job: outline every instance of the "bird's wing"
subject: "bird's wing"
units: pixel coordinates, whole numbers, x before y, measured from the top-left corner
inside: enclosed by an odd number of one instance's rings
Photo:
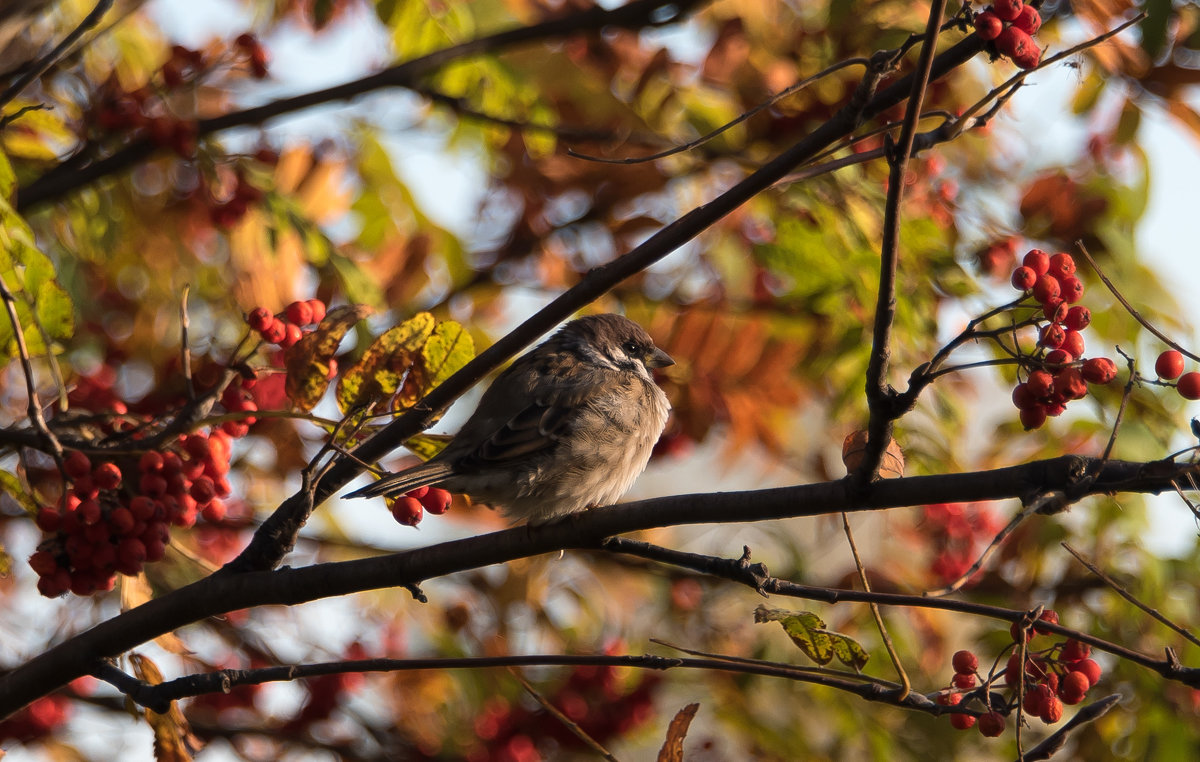
[[[595,393],[594,380],[589,371],[559,354],[523,359],[501,374],[481,400],[478,411],[455,438],[457,469],[470,469],[499,467],[552,447],[571,430],[588,396]]]
[[[363,488],[347,494],[346,498],[372,497],[383,496],[394,497],[424,486],[436,484],[452,474],[449,463],[432,461],[384,477]]]

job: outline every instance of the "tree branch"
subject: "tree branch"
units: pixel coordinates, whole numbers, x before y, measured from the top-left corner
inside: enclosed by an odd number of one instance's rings
[[[567,548],[596,548],[609,536],[664,526],[703,523],[759,521],[844,511],[864,511],[937,502],[970,502],[1024,497],[1050,489],[1073,495],[1166,491],[1200,470],[1196,464],[1108,462],[1091,478],[1096,459],[1076,455],[983,472],[911,477],[879,482],[864,501],[855,501],[845,480],[758,491],[673,496],[593,510],[538,527],[523,526],[378,557],[303,567],[210,576],[134,608],[68,639],[0,677],[0,718],[92,670],[98,659],[116,656],[148,640],[191,623],[234,610],[261,605],[289,605],[379,588],[413,585],[431,578]],[[1133,652],[1121,655],[1160,671],[1165,677],[1200,686],[1200,671],[1165,665]],[[934,600],[921,605],[951,609],[959,602]],[[826,593],[826,600],[851,600],[851,592]],[[782,593],[790,582],[762,589]]]

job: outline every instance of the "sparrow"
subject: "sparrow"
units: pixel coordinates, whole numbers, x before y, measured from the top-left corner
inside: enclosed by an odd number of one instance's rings
[[[652,371],[675,363],[636,322],[615,314],[597,314],[573,320],[505,369],[484,393],[477,409],[441,453],[422,464],[382,478],[346,497],[396,497],[423,486],[436,486],[500,508],[512,522],[541,523],[595,506],[612,504],[622,496],[646,467],[653,448],[666,424],[671,405],[654,381]]]

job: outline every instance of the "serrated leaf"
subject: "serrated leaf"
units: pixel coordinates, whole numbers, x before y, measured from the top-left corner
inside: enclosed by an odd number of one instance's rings
[[[813,612],[773,609],[760,604],[755,611],[755,623],[778,621],[788,635],[801,651],[818,665],[827,665],[835,658],[859,672],[870,657],[856,641],[842,634],[827,630],[824,621]]]
[[[473,340],[461,325],[453,321],[445,321],[437,326],[422,349],[419,361],[414,364],[392,403],[392,409],[397,411],[408,409],[474,357]]]
[[[339,408],[343,413],[361,407],[365,407],[395,394],[406,372],[418,358],[423,347],[434,331],[436,321],[430,313],[422,312],[387,331],[376,339],[355,365],[343,374],[338,383],[336,395]]]
[[[297,407],[305,411],[312,409],[328,387],[330,362],[347,331],[355,324],[373,311],[368,305],[342,305],[329,311],[318,327],[288,350],[286,358],[286,377],[285,390],[288,396]]]

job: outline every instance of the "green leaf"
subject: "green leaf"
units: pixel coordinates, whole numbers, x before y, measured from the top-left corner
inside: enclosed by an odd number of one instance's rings
[[[780,609],[772,609],[760,604],[755,611],[755,623],[778,621],[791,639],[804,654],[820,666],[828,664],[835,658],[859,672],[870,657],[857,642],[847,636],[827,630],[824,622],[815,613],[804,611],[791,611]]]
[[[422,459],[427,461],[439,453],[454,437],[450,435],[434,434],[418,434],[407,440],[403,445]]]
[[[305,336],[287,351],[285,392],[298,408],[307,411],[314,407],[329,385],[330,361],[335,354],[342,339],[350,328],[373,311],[368,305],[343,305],[330,311],[315,330]]]
[[[417,359],[426,342],[434,332],[435,319],[429,312],[422,312],[401,324],[390,329],[375,340],[359,361],[339,379],[336,395],[339,407],[343,413],[356,408],[367,406],[396,393],[405,373]]]
[[[1165,47],[1167,39],[1168,29],[1173,13],[1173,0],[1146,0],[1144,8],[1147,15],[1140,25],[1142,47],[1152,61],[1157,60]]]

